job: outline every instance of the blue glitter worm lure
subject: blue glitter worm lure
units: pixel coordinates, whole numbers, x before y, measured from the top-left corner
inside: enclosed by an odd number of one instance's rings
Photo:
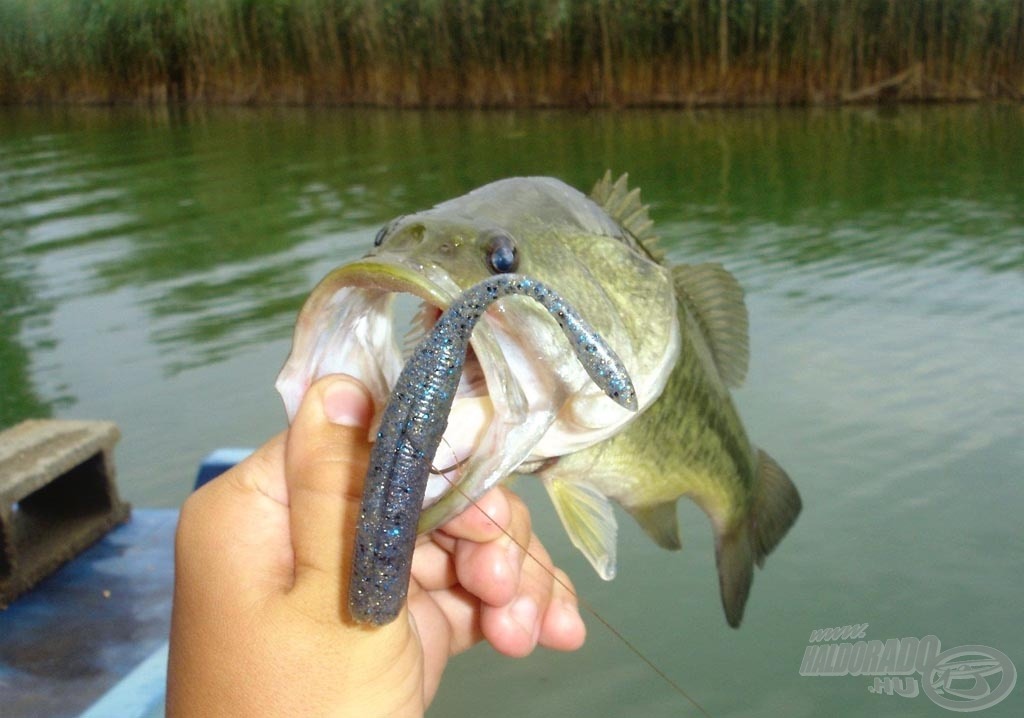
[[[366,476],[359,524],[357,531],[348,603],[353,620],[383,626],[396,618],[406,598],[419,519],[432,460],[442,438],[463,369],[471,331],[488,307],[503,296],[520,295],[535,299],[555,318],[587,373],[608,396],[632,412],[638,409],[634,386],[617,355],[585,320],[555,291],[539,282],[518,274],[499,274],[484,280],[466,290],[440,317],[429,334],[417,347],[400,374],[383,415]]]

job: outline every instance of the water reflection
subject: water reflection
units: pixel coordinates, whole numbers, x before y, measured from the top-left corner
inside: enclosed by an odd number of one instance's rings
[[[751,293],[784,295],[796,302],[823,302],[840,309],[845,303],[922,304],[1012,320],[1021,307],[1013,294],[1024,259],[1024,119],[1016,107],[899,111],[689,113],[655,112],[568,114],[341,112],[189,112],[177,117],[135,113],[11,111],[1,118],[0,215],[4,250],[0,264],[4,284],[6,371],[22,373],[7,386],[31,387],[23,368],[30,350],[19,346],[22,316],[44,317],[57,302],[133,288],[167,375],[220,360],[248,345],[287,337],[295,310],[318,274],[361,253],[376,226],[397,214],[434,203],[496,178],[513,174],[552,173],[586,189],[606,166],[628,169],[643,188],[673,259],[719,259],[739,273]],[[46,401],[20,399],[7,403],[9,418],[45,411]]]
[[[431,204],[501,176],[537,173],[554,174],[586,189],[606,166],[627,169],[643,187],[673,258],[722,260],[741,274],[749,290],[836,304],[871,296],[875,302],[940,301],[949,276],[964,269],[1017,276],[1024,265],[1024,125],[1019,108],[997,107],[899,111],[690,113],[658,112],[568,114],[341,112],[187,112],[179,116],[128,113],[11,111],[1,119],[0,219],[6,304],[4,342],[10,347],[20,334],[15,314],[43,316],[55,302],[135,288],[168,374],[217,361],[246,345],[288,336],[292,318],[315,274],[359,255],[375,227],[396,214]],[[1018,307],[989,299],[982,281],[948,302],[957,307],[984,305],[989,312],[1013,314]],[[28,277],[42,272],[46,289],[28,292]],[[18,400],[19,413],[38,413],[40,402]],[[31,386],[24,377],[8,386]]]
[[[0,252],[0,384],[3,388],[0,398],[0,430],[28,416],[49,417],[57,398],[46,399],[39,396],[31,379],[31,350],[43,347],[25,347],[21,341],[22,327],[36,315],[45,312],[45,308],[33,301],[29,282],[23,277],[17,275],[13,263]]]

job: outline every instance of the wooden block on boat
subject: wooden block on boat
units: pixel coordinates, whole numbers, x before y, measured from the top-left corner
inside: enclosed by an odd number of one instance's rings
[[[120,436],[117,425],[107,421],[28,420],[0,433],[0,608],[4,608],[16,598],[128,518],[131,506],[121,500],[116,487],[113,448]]]

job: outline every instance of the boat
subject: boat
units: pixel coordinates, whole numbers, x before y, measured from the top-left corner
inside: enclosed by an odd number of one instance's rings
[[[179,510],[156,508],[131,509],[116,496],[109,448],[117,438],[109,426],[99,427],[106,437],[106,448],[85,458],[96,472],[110,469],[109,517],[101,520],[110,523],[81,551],[26,590],[21,590],[0,613],[0,693],[4,718],[157,718],[163,715],[174,567],[174,537]],[[8,491],[0,512],[3,516],[4,539],[0,556],[0,587],[15,583],[20,566],[34,564],[41,545],[52,541],[66,546],[67,532],[81,531],[84,519],[72,509],[84,503],[96,508],[89,495],[67,494],[73,484],[101,484],[75,464],[75,480],[56,484],[68,475],[51,456],[14,449],[4,439],[11,430],[0,434],[0,483],[11,478],[13,466],[57,465],[46,486],[57,486],[69,496],[64,501],[54,500],[59,490],[49,488],[48,504],[64,508],[51,510],[51,534],[44,539],[28,530],[40,528],[26,519],[37,508],[40,486],[32,486],[29,494]],[[200,463],[194,486],[210,481],[249,453],[250,449],[225,448],[214,451]],[[4,446],[12,461],[3,463]],[[61,446],[49,447],[59,455]],[[71,517],[64,522],[61,511]]]

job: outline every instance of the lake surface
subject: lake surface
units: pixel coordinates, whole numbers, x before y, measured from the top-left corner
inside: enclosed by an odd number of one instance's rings
[[[804,514],[756,578],[742,629],[728,629],[720,608],[709,524],[692,503],[681,507],[684,552],[661,551],[621,512],[619,576],[604,584],[569,544],[541,488],[527,479],[517,485],[532,505],[537,532],[592,605],[715,716],[948,716],[931,699],[872,692],[873,677],[799,675],[812,630],[866,622],[866,640],[938,636],[943,651],[966,644],[996,648],[1024,671],[1024,529],[1024,111],[1018,106],[966,107],[789,111],[469,114],[368,111],[228,111],[178,115],[97,110],[0,112],[0,425],[45,415],[116,420],[125,434],[116,452],[122,490],[137,506],[174,506],[184,500],[200,457],[217,446],[257,444],[284,426],[284,412],[271,384],[289,349],[292,322],[307,292],[331,267],[362,255],[382,222],[508,175],[551,174],[587,191],[606,168],[629,172],[648,203],[673,261],[722,261],[745,286],[751,318],[752,370],[736,398],[751,436],[786,468],[804,495]],[[503,659],[484,646],[455,661],[430,714],[437,716],[675,716],[698,714],[591,617],[588,644],[577,654],[538,653],[523,661]],[[1022,715],[1021,681],[1009,698],[981,712],[986,716]],[[1009,670],[984,679],[997,691]]]

